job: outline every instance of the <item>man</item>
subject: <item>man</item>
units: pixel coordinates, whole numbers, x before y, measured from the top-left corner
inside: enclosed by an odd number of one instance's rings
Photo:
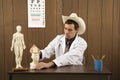
[[[83,56],[85,49],[86,51],[87,45],[87,44],[85,40],[79,36],[78,37],[78,33],[80,35],[84,33],[86,28],[85,25],[85,24],[82,18],[78,17],[76,13],[73,13],[69,16],[62,16],[63,21],[64,25],[64,34],[60,35],[59,35],[52,40],[45,49],[41,50],[40,51],[40,60],[44,59],[45,58],[50,58],[51,56],[51,55],[55,54],[55,59],[47,63],[43,62],[39,62],[36,66],[36,69],[48,68],[56,66],[57,67],[59,67],[69,65],[83,65],[82,60],[83,62]],[[32,52],[32,48],[31,47],[30,52]]]

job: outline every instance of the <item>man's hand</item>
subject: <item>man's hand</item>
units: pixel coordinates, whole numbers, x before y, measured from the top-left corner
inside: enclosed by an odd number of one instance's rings
[[[41,62],[36,65],[36,69],[38,69],[49,68],[55,65],[54,64],[53,62],[44,63],[46,62]]]

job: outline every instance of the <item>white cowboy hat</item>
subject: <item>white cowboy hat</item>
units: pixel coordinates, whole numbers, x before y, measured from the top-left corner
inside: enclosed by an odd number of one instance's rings
[[[69,19],[74,21],[78,23],[79,27],[78,34],[80,35],[84,33],[86,29],[86,26],[84,20],[80,17],[78,17],[76,13],[71,13],[70,16],[63,16],[62,14],[62,18],[64,25],[65,23],[68,19]]]

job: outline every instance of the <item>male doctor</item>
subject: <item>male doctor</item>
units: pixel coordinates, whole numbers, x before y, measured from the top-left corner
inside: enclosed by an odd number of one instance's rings
[[[82,35],[85,32],[86,28],[85,23],[81,17],[78,17],[76,13],[71,13],[70,16],[62,16],[63,21],[64,25],[64,34],[60,35],[57,35],[48,45],[45,49],[41,50],[40,51],[40,60],[43,60],[45,58],[50,58],[51,56],[51,55],[55,54],[55,59],[49,62],[45,63],[46,62],[41,62],[41,61],[36,65],[36,69],[40,69],[54,67],[59,67],[69,65],[83,65],[82,60],[83,62],[83,59],[84,53],[87,47],[87,44],[85,40],[78,35]],[[32,53],[32,48],[31,46],[30,52]]]

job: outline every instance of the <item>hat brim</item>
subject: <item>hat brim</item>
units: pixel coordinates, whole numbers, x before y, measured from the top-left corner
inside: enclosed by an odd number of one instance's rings
[[[85,23],[83,19],[79,17],[75,17],[63,16],[62,14],[62,18],[64,25],[66,21],[69,20],[69,19],[74,21],[78,23],[79,27],[78,34],[80,35],[84,33],[86,29],[86,27]]]

